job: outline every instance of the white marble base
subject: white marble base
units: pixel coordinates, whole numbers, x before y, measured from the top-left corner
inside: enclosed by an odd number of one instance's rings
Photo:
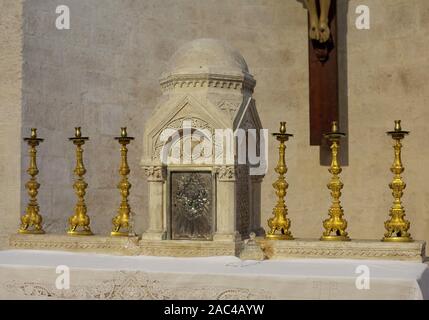
[[[423,241],[417,241],[406,243],[383,242],[379,240],[354,240],[346,242],[338,242],[334,241],[330,242],[313,239],[298,239],[290,241],[282,240],[270,240],[259,238],[258,241],[269,259],[314,258],[331,258],[354,259],[364,259],[413,261],[420,262],[425,261],[425,249],[426,243]]]

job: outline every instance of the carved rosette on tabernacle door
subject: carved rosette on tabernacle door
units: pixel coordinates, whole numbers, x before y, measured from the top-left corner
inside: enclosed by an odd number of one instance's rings
[[[288,186],[284,175],[287,173],[287,168],[285,160],[285,151],[286,147],[285,142],[294,135],[286,133],[286,122],[280,122],[280,133],[273,133],[273,136],[280,142],[279,151],[279,159],[275,170],[279,175],[277,180],[273,184],[274,189],[276,190],[276,194],[278,198],[277,203],[273,210],[273,217],[268,220],[268,225],[271,229],[266,233],[266,238],[272,240],[292,240],[294,239],[289,229],[291,224],[289,219],[287,217],[288,210],[285,203],[285,198]]]
[[[409,232],[408,231],[410,227],[410,222],[405,219],[405,211],[401,199],[403,195],[403,191],[406,187],[406,183],[402,179],[401,175],[404,171],[401,156],[402,145],[401,140],[410,133],[407,131],[403,131],[401,127],[401,120],[396,120],[394,130],[386,133],[391,136],[394,141],[394,152],[395,154],[394,161],[390,170],[394,175],[393,181],[388,185],[392,191],[392,194],[394,198],[394,202],[389,214],[390,220],[386,221],[385,224],[386,232],[383,241],[388,242],[409,242],[413,241]]]

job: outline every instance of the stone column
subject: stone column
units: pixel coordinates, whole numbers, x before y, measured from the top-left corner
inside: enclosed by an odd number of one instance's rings
[[[0,204],[0,248],[6,246],[9,233],[17,232],[20,220],[20,216],[21,164],[21,122],[22,68],[23,60],[22,56],[23,44],[23,40],[22,23],[23,25],[22,1],[18,0],[0,0],[0,120],[0,193],[1,197]]]
[[[250,176],[250,182],[251,180],[250,188],[251,186],[250,198],[249,200],[251,204],[251,213],[250,211],[251,217],[251,224],[250,229],[257,234],[255,235],[261,236],[265,235],[265,232],[261,222],[262,211],[261,206],[261,184],[264,176]]]
[[[144,167],[145,173],[148,179],[148,185],[149,195],[148,199],[149,203],[149,210],[148,214],[149,226],[147,230],[143,234],[141,239],[150,240],[164,240],[166,235],[164,224],[164,197],[165,169],[161,166],[150,166],[148,167]]]
[[[240,238],[240,234],[236,230],[236,214],[235,191],[236,179],[235,168],[232,164],[231,166],[222,166],[217,169],[217,184],[216,191],[217,195],[216,204],[216,232],[214,236],[214,241],[235,241]]]

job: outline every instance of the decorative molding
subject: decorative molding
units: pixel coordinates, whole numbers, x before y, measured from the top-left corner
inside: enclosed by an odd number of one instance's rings
[[[215,169],[217,173],[218,177],[218,181],[235,181],[236,179],[236,166],[234,165],[231,165],[227,166],[219,166]]]
[[[76,251],[117,255],[138,255],[184,257],[198,256],[202,257],[211,256],[237,256],[242,248],[242,240],[222,241],[145,240],[138,241],[138,237],[125,237],[91,236],[84,237],[64,235],[55,235],[51,234],[37,235],[12,234],[9,238],[9,249],[19,249]],[[263,238],[256,238],[256,242],[260,245],[268,259],[317,258],[329,259],[333,258],[354,259],[370,259],[415,261],[422,262],[425,258],[425,248],[426,244],[423,240],[407,243],[387,243],[375,240],[353,240],[349,242],[324,242],[317,240],[303,240],[285,241],[267,240]]]
[[[235,114],[236,116],[237,111],[240,107],[242,103],[242,101],[238,102],[235,100],[223,100],[217,104],[217,107],[224,112],[226,112],[231,120],[234,120]]]
[[[249,75],[231,75],[217,74],[205,73],[203,74],[174,74],[160,80],[160,85],[163,91],[170,91],[175,89],[192,88],[218,88],[230,90],[239,90],[248,91],[252,93],[257,82]]]
[[[141,250],[138,243],[138,237],[120,237],[98,236],[88,236],[83,238],[78,236],[48,234],[40,235],[32,235],[14,234],[9,237],[9,248],[14,249],[52,250],[77,251],[84,251],[98,253],[107,253],[117,255],[139,255]]]
[[[165,167],[161,166],[143,166],[143,169],[147,178],[148,178],[148,181],[164,181],[166,177],[166,171]]]
[[[200,118],[196,117],[191,117],[187,116],[189,117],[184,117],[174,118],[160,129],[159,132],[161,132],[167,129],[173,129],[180,133],[182,132],[183,126],[184,121],[191,121],[191,130],[207,130],[211,133],[211,137],[214,142],[214,128],[206,121]],[[161,153],[163,149],[169,142],[161,141],[159,134],[154,141],[151,155],[152,161],[159,161],[161,158]],[[175,137],[181,140],[185,137],[182,135]]]
[[[319,258],[366,259],[399,260],[410,261],[416,261],[420,262],[424,261],[425,255],[425,247],[426,243],[422,241],[417,241],[409,243],[386,243],[375,240],[353,240],[349,242],[324,242],[317,240],[307,240],[283,241],[260,239],[261,246],[269,259],[307,258]]]
[[[237,256],[242,248],[242,241],[194,241],[172,240],[162,240],[158,241],[144,240],[140,240],[140,246],[142,250],[142,255],[153,256],[187,257],[199,257],[222,256]]]

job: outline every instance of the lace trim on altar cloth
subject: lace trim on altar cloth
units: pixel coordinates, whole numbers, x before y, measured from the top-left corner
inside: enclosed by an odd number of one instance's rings
[[[225,300],[247,300],[260,299],[265,300],[272,299],[271,295],[266,291],[262,289],[230,288],[205,286],[200,288],[196,287],[174,287],[152,278],[149,274],[137,271],[133,272],[120,271],[115,273],[111,280],[104,280],[76,286],[71,285],[69,289],[56,289],[54,284],[50,284],[28,281],[22,282],[15,280],[5,283],[5,290],[15,295],[31,298],[72,299],[88,299],[115,300],[119,299],[140,300],[175,300],[188,299]]]

